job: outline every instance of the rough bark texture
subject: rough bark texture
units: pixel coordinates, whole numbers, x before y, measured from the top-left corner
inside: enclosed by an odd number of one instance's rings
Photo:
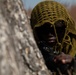
[[[24,9],[21,0],[0,0],[0,75],[49,75],[49,71],[47,69],[44,63],[44,59],[43,61],[42,56],[36,45],[35,40],[34,42],[33,36],[29,29],[30,29],[29,23]],[[50,74],[51,75],[51,72]]]

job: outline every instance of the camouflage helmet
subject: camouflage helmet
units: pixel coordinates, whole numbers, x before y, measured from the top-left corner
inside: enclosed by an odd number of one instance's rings
[[[47,22],[51,23],[53,26],[55,22],[59,20],[64,20],[64,22],[66,22],[68,32],[70,32],[74,34],[76,34],[75,25],[74,21],[73,20],[68,13],[64,6],[57,2],[53,1],[43,1],[41,2],[35,6],[33,10],[32,9],[31,18],[31,24],[32,28],[38,27],[42,25]]]

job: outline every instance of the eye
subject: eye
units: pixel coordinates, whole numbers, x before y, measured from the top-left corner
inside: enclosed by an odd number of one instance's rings
[[[51,24],[49,23],[45,23],[45,24],[39,27],[36,27],[36,31],[41,34],[48,34],[49,33],[51,29],[50,30],[51,26],[50,28]]]
[[[60,36],[62,38],[64,36],[66,28],[66,22],[65,22],[62,20],[59,20],[56,22],[55,23],[56,32],[59,38]]]
[[[63,20],[59,20],[55,22],[55,27],[61,27],[66,28],[66,22],[63,21]]]

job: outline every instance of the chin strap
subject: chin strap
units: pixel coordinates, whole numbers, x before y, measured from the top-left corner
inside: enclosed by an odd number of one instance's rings
[[[58,37],[56,31],[55,25],[53,25],[54,27],[54,29],[56,37],[57,43],[55,47],[54,46],[54,50],[59,51],[57,52],[62,52],[63,46],[66,42],[67,47],[69,47],[71,45],[72,46],[71,40],[69,36],[68,35],[68,29],[67,31],[68,25],[67,26],[65,30],[64,36],[61,43],[59,42]],[[68,48],[67,49],[68,51]]]
[[[54,27],[54,29],[56,37],[57,43],[55,47],[54,48],[55,51],[61,52],[62,48],[62,44],[59,42],[58,37],[56,31],[55,25],[53,25]]]

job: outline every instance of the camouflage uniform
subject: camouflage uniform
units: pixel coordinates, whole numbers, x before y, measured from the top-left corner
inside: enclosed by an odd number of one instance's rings
[[[56,47],[59,46],[59,52],[65,52],[63,53],[68,54],[74,57],[75,57],[76,53],[76,34],[75,23],[71,17],[68,13],[66,9],[65,10],[64,5],[63,7],[60,3],[52,1],[42,1],[44,2],[40,2],[40,3],[36,5],[31,14],[31,25],[33,29],[34,30],[36,30],[34,29],[43,25],[48,22],[54,27],[56,38],[57,39],[57,43]],[[62,67],[62,64],[60,64],[58,65],[53,62],[51,61],[53,60],[49,60],[52,58],[50,54],[52,52],[48,49],[49,50],[44,50],[40,47],[41,46],[43,45],[40,45],[39,47],[43,55],[47,66],[50,66],[48,67],[53,73],[54,71],[54,75],[56,72],[56,75],[60,75],[60,74],[62,75],[62,71],[63,73],[63,69],[65,73],[66,71],[67,70],[68,73],[63,74],[64,75],[70,75],[68,74],[71,71],[69,66],[68,69],[68,70],[66,69],[64,68],[66,68],[64,64]],[[60,20],[63,20],[66,26],[65,35],[64,33],[63,41],[60,43],[58,39],[57,33],[55,27],[55,23]],[[55,70],[50,69],[52,68]],[[74,62],[73,60],[73,62],[72,65]]]

